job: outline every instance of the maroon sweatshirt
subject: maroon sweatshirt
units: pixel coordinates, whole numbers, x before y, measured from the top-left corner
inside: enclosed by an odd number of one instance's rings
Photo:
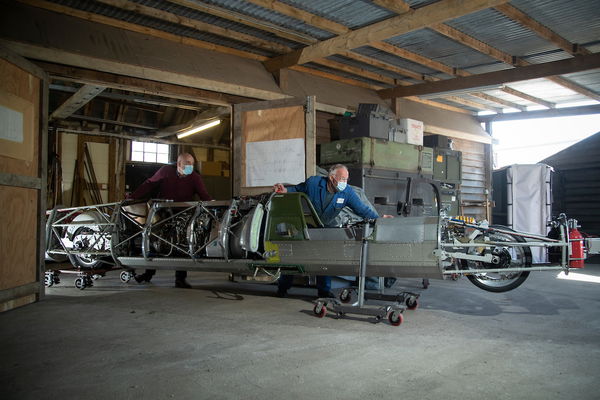
[[[172,200],[177,202],[190,201],[194,200],[194,194],[198,194],[201,200],[205,201],[212,200],[207,191],[200,175],[194,171],[192,174],[180,176],[177,172],[177,167],[173,165],[167,165],[160,168],[152,177],[148,179],[133,192],[129,197],[136,200],[145,198],[151,196],[161,199]],[[158,187],[158,193],[154,192]]]

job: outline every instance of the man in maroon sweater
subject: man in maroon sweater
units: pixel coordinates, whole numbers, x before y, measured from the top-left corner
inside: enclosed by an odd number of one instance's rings
[[[192,155],[188,153],[183,153],[178,156],[177,165],[166,165],[160,168],[152,177],[148,179],[136,190],[129,197],[136,200],[146,198],[151,196],[156,198],[181,202],[194,200],[194,195],[197,194],[202,201],[207,201],[212,199],[207,192],[201,176],[197,172],[193,171],[194,159]],[[187,271],[175,271],[175,287],[182,288],[192,288],[186,281]],[[135,278],[138,283],[149,282],[157,270],[147,269],[144,274],[138,275]]]

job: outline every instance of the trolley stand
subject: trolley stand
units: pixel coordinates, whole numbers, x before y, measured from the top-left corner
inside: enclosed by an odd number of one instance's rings
[[[358,299],[356,303],[352,304],[343,304],[338,298],[319,298],[315,301],[315,305],[313,311],[320,319],[326,315],[328,306],[338,317],[342,317],[346,314],[355,314],[373,316],[378,321],[386,317],[391,325],[398,326],[402,323],[403,319],[402,313],[406,308],[404,304],[409,298],[416,309],[418,294],[405,292],[397,295],[385,295],[382,288],[379,294],[365,294],[366,273],[368,256],[368,242],[367,237],[369,232],[370,222],[364,224],[361,252],[358,289]],[[370,299],[379,300],[390,304],[369,307],[365,305],[365,301]],[[342,296],[346,290],[346,298],[340,296],[345,300],[350,298],[350,293],[348,289],[343,289]]]
[[[84,290],[85,288],[93,286],[93,281],[105,276],[106,272],[114,270],[113,268],[99,269],[88,269],[74,268],[62,269],[54,269],[46,270],[45,273],[44,282],[46,287],[50,287],[61,282],[59,276],[61,274],[73,274],[78,275],[74,281],[74,285],[77,289]]]

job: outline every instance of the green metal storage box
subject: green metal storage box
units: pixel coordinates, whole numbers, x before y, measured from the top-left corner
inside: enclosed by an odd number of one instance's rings
[[[321,165],[332,165],[338,163],[350,165],[399,170],[404,171],[431,175],[433,171],[433,149],[404,143],[391,142],[387,140],[364,137],[360,138],[348,139],[321,144],[320,159]]]

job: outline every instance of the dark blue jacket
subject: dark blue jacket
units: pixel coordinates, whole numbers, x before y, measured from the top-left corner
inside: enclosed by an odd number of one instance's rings
[[[343,191],[335,193],[330,203],[326,207],[324,204],[327,192],[327,184],[328,178],[320,176],[312,176],[304,182],[294,186],[287,187],[287,192],[303,192],[308,196],[313,204],[316,211],[325,226],[330,225],[344,206],[350,207],[355,213],[364,218],[368,218],[375,219],[379,217],[378,214],[367,205],[363,203],[351,187],[347,186]]]

